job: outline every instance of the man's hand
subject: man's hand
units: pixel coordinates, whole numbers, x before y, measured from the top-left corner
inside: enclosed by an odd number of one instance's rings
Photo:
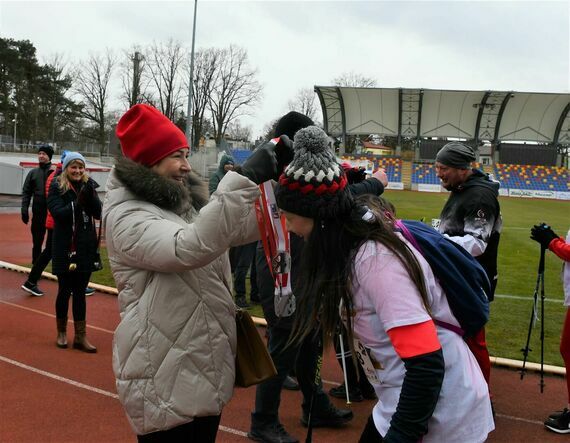
[[[372,178],[375,178],[380,181],[383,185],[385,188],[388,184],[388,178],[386,174],[384,169],[380,168],[377,171],[372,174]]]
[[[23,223],[27,225],[29,221],[29,214],[28,210],[22,210],[21,213],[21,218]]]
[[[544,223],[538,224],[540,225],[535,225],[531,230],[531,236],[530,238],[541,244],[544,249],[548,249],[548,247],[551,241],[559,237],[559,236],[552,231],[551,227]]]
[[[285,167],[293,159],[293,145],[287,136],[281,136],[276,144],[272,141],[265,143],[256,149],[241,167],[237,167],[235,170],[248,178],[257,184],[270,180],[277,180]]]

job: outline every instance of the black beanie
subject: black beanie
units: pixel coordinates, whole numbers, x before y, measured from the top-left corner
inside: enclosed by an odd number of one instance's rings
[[[280,118],[276,124],[274,132],[274,137],[278,137],[282,135],[286,135],[292,140],[298,130],[314,125],[314,122],[309,117],[305,115],[295,111],[291,111]]]
[[[54,148],[49,145],[40,145],[38,149],[38,153],[41,152],[43,152],[47,154],[51,162],[54,152]]]
[[[436,155],[435,161],[447,166],[458,169],[469,169],[471,166],[471,162],[475,161],[476,158],[473,149],[459,142],[450,142],[443,146]]]
[[[315,126],[310,126],[297,132],[294,139],[294,159],[284,170],[275,189],[276,204],[282,209],[305,217],[323,220],[346,216],[350,214],[353,203],[353,199],[347,187],[347,180],[344,170],[337,161],[330,146],[329,138],[323,130]]]

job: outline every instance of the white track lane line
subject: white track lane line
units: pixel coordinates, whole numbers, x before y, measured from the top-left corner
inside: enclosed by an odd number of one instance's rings
[[[0,303],[5,304],[10,306],[42,315],[53,318],[55,318],[55,315],[31,308],[30,308],[13,303],[1,300],[0,299]],[[88,328],[96,330],[107,333],[112,334],[115,332],[113,331],[102,328],[90,325],[87,325]],[[71,318],[68,322],[72,322]]]
[[[0,355],[0,361],[7,363],[12,365],[32,372],[73,386],[82,389],[118,400],[118,395],[114,393],[107,391],[64,377],[36,368]],[[247,437],[247,433],[242,431],[225,426],[218,427],[221,431],[244,437]]]
[[[77,387],[83,389],[103,395],[114,399],[118,399],[118,395],[114,393],[110,392],[88,385],[39,369],[14,360],[8,358],[0,355],[0,360],[7,363],[21,368],[46,377]]]

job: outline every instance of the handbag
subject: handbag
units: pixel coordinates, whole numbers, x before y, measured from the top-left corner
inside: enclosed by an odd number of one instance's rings
[[[237,346],[236,359],[236,373],[235,382],[236,386],[245,387],[260,383],[276,375],[277,371],[265,344],[256,327],[249,313],[239,308],[236,312]]]

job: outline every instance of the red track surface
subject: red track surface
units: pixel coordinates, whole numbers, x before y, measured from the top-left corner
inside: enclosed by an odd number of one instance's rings
[[[46,295],[40,298],[30,297],[19,288],[25,279],[25,274],[0,269],[0,442],[136,442],[116,394],[111,364],[112,333],[119,320],[116,297],[98,293],[88,299],[87,322],[90,341],[98,347],[98,354],[88,354],[71,349],[56,349],[54,307],[57,283],[45,280],[40,281]],[[566,399],[565,381],[560,377],[547,377],[544,395],[539,393],[538,374],[529,373],[522,382],[518,373],[509,369],[492,368],[492,384],[496,413],[496,429],[489,438],[489,442],[552,442],[568,438],[545,430],[541,422],[549,413],[564,406]],[[231,402],[224,410],[218,435],[218,442],[246,442],[254,400],[255,387],[245,389],[237,388]],[[23,265],[31,261],[31,236],[27,227],[20,222],[19,214],[0,213],[0,260]],[[313,442],[356,442],[373,405],[370,401],[351,405],[356,418],[343,429],[314,429]],[[299,424],[301,393],[284,391],[280,411],[280,419],[289,432],[304,441],[306,430]],[[332,353],[329,349],[325,356],[322,372],[326,390],[342,381],[342,375]],[[345,403],[335,399],[335,404],[340,407]]]

